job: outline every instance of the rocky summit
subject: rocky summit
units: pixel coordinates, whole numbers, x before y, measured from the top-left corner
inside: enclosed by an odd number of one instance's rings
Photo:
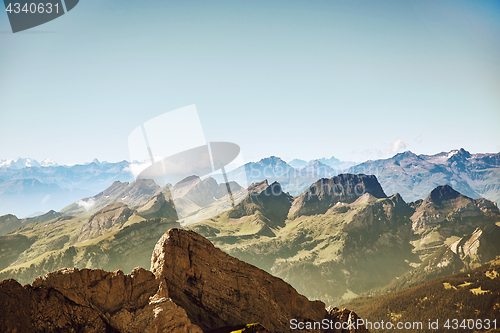
[[[0,332],[171,332],[231,332],[236,329],[240,332],[289,332],[292,318],[299,322],[319,322],[326,319],[331,325],[351,322],[359,317],[349,310],[333,308],[325,309],[325,304],[319,301],[310,301],[285,282],[253,266],[228,255],[213,246],[208,240],[192,231],[174,228],[165,233],[155,246],[151,260],[151,272],[139,267],[126,276],[120,269],[114,272],[87,269],[65,268],[38,278],[30,285],[22,286],[12,278],[0,282]],[[348,332],[367,332],[362,326]],[[313,329],[307,332],[320,332]]]
[[[169,296],[186,310],[193,321],[205,330],[214,327],[235,326],[239,324],[258,322],[275,333],[288,331],[290,319],[294,318],[300,321],[320,321],[326,317],[325,303],[318,301],[311,302],[298,293],[287,283],[254,266],[230,256],[213,246],[208,240],[192,231],[187,231],[180,229],[170,229],[157,243],[152,255],[151,270],[156,276],[165,278],[169,289]]]

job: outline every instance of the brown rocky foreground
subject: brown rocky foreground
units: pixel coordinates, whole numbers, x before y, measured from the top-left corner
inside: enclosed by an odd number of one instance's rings
[[[243,332],[274,332],[305,331],[289,329],[291,320],[298,322],[319,322],[326,318],[330,323],[342,323],[355,322],[358,318],[354,312],[332,308],[325,309],[325,304],[319,301],[310,301],[285,282],[253,266],[228,255],[215,247],[208,240],[194,232],[180,229],[171,229],[163,235],[154,248],[151,263],[151,272],[141,268],[135,268],[129,276],[118,270],[112,273],[97,269],[93,270],[70,268],[57,271],[38,278],[30,285],[22,286],[11,278],[0,282],[0,332],[194,332],[230,332],[236,330]],[[364,328],[348,330],[350,332],[367,332]],[[321,330],[306,330],[311,333]]]

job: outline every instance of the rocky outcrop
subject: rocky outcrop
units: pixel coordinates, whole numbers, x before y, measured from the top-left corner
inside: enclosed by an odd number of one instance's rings
[[[86,224],[82,227],[78,233],[78,241],[86,240],[98,237],[108,232],[120,229],[133,213],[133,211],[125,204],[116,202],[108,205],[91,216]]]
[[[169,294],[173,301],[185,309],[192,321],[203,329],[231,326],[257,322],[273,332],[287,332],[290,319],[321,321],[326,315],[324,303],[317,301],[311,302],[282,280],[271,275],[251,265],[230,256],[213,246],[208,240],[192,231],[177,229],[171,229],[158,241],[153,252],[151,263],[151,270],[158,277],[164,277],[167,282]]]
[[[462,235],[470,232],[479,226],[500,220],[500,212],[497,206],[492,202],[483,198],[477,199],[473,199],[463,195],[456,191],[449,184],[435,188],[424,201],[419,204],[411,218],[412,220],[412,230],[419,231],[439,226],[446,229],[452,234]]]
[[[164,281],[156,279],[152,273],[142,268],[135,268],[129,276],[118,270],[112,273],[99,270],[79,269],[64,269],[36,279],[31,286],[27,285],[23,287],[13,279],[4,280],[0,284],[0,332],[6,332],[129,332],[189,332],[202,333],[201,329],[191,323],[184,310],[172,302],[168,297]]]
[[[288,215],[289,219],[293,219],[303,215],[308,215],[323,214],[334,205],[339,202],[348,203],[352,203],[364,194],[368,193],[377,198],[387,198],[384,192],[376,177],[372,175],[358,174],[359,175],[349,174],[342,174],[328,179],[324,178],[319,180],[313,184],[303,193],[295,198]]]

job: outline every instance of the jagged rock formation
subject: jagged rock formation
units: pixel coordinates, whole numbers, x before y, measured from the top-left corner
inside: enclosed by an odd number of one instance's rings
[[[258,322],[273,332],[288,332],[290,319],[319,321],[326,317],[325,304],[319,301],[310,302],[284,281],[269,274],[256,267],[230,256],[213,246],[208,240],[194,232],[180,229],[170,229],[158,242],[154,249],[151,261],[151,271],[158,277],[166,277],[169,294],[173,301],[185,309],[193,322],[204,329]]]
[[[173,220],[178,220],[177,215],[175,207],[171,198],[170,197],[166,198],[163,192],[161,192],[155,195],[144,204],[137,208],[137,213],[141,216],[147,219],[163,217],[164,218],[169,218]]]
[[[0,331],[5,332],[97,332],[144,332],[148,333],[159,332],[185,332],[202,333],[201,329],[191,323],[184,310],[169,300],[164,287],[149,271],[137,267],[128,276],[119,270],[112,273],[101,270],[77,269],[63,269],[38,278],[30,285],[23,287],[13,279],[4,280],[0,284],[0,307],[4,310],[0,314]]]
[[[92,197],[82,199],[64,208],[61,212],[66,215],[80,216],[83,215],[92,214],[103,208],[107,205],[116,202],[124,203],[130,206],[140,204],[145,202],[153,196],[160,188],[152,179],[138,179],[131,183],[116,181],[110,186],[103,191]]]
[[[348,323],[358,319],[356,314],[344,309],[330,308],[326,310],[323,302],[308,300],[285,282],[255,267],[230,256],[217,249],[205,238],[193,232],[180,229],[171,229],[157,242],[151,260],[153,273],[142,268],[136,268],[127,276],[120,270],[111,273],[100,270],[65,268],[35,279],[31,285],[22,286],[12,278],[0,282],[0,331],[5,333],[24,332],[98,332],[127,333],[138,332],[153,333],[168,332],[203,333],[202,329],[207,331],[230,332],[229,327],[238,327],[243,332],[289,332],[290,320],[319,322],[325,318],[334,323]],[[363,333],[368,331],[361,327],[348,332]]]
[[[235,208],[229,212],[228,217],[237,219],[246,216],[252,215],[259,211],[261,217],[267,222],[270,227],[284,226],[284,221],[285,221],[292,202],[292,197],[288,194],[283,192],[281,185],[277,182],[272,183],[270,186],[266,180],[249,186],[249,195],[239,204]]]
[[[81,241],[96,238],[108,232],[120,229],[130,217],[134,213],[127,205],[117,202],[108,205],[91,216],[88,221],[78,232],[78,240]]]
[[[289,212],[288,217],[292,219],[305,215],[309,216],[317,214],[323,214],[334,205],[339,202],[347,203],[351,203],[367,192],[377,198],[385,198],[387,197],[375,176],[361,174],[357,175],[351,174],[342,174],[328,179],[321,179],[310,186],[308,190],[296,197]]]

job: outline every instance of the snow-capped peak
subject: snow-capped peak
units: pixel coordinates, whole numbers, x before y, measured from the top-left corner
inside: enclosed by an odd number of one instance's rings
[[[21,158],[19,157],[15,159],[4,159],[0,160],[0,168],[20,169],[32,167],[44,167],[57,166],[58,164],[53,160],[49,158],[45,159],[40,163],[37,160],[29,158]]]
[[[27,158],[21,158],[19,157],[15,159],[3,160],[0,163],[0,168],[4,168],[21,169],[27,167],[40,167],[40,163],[33,159]]]

